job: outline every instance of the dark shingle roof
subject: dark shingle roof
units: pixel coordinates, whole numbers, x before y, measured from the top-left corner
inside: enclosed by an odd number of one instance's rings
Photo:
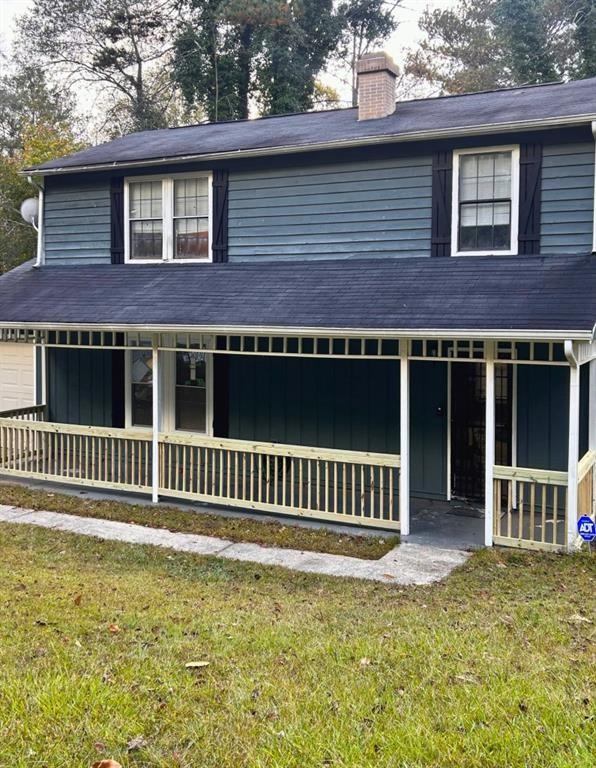
[[[596,78],[586,80],[463,95],[402,102],[397,104],[396,112],[387,118],[358,122],[356,109],[344,109],[233,122],[140,132],[40,165],[38,169],[51,170],[172,158],[286,148],[297,148],[323,144],[337,144],[386,137],[405,139],[437,132],[464,131],[477,127],[495,128],[513,123],[527,123],[538,124],[543,121],[584,117],[588,120],[596,114]]]
[[[596,320],[596,256],[427,258],[248,263],[213,265],[147,265],[43,267],[24,266],[0,278],[0,327],[3,323],[101,325],[122,328],[127,326],[238,327],[386,330],[396,331],[457,330],[485,331],[514,330],[542,333],[573,331],[579,339],[588,336]]]

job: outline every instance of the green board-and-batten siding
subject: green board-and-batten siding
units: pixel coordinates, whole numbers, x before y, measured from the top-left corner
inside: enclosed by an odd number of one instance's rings
[[[231,438],[374,452],[399,453],[399,364],[394,361],[320,360],[306,359],[248,358],[236,357],[229,360],[229,434]]]
[[[75,350],[51,348],[47,350],[47,385],[49,416],[51,421],[89,426],[113,426],[113,356],[111,351],[85,350]],[[123,398],[124,388],[119,395]]]
[[[110,242],[110,189],[109,182],[79,183],[71,185],[47,186],[44,196],[44,257],[47,265],[106,264],[111,263]]]
[[[229,261],[277,259],[306,259],[418,256],[430,256],[431,223],[432,159],[424,156],[300,168],[239,172],[231,173],[229,191]]]
[[[523,467],[567,471],[568,455],[569,395],[569,371],[566,367],[518,365],[518,374],[517,428],[518,434],[517,465]]]
[[[595,152],[593,143],[570,143],[562,145],[544,145],[542,175],[541,236],[541,253],[548,254],[590,253],[592,249],[593,241],[594,201],[594,170]]]

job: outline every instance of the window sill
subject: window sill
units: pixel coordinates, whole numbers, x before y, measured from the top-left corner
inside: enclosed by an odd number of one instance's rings
[[[210,258],[203,258],[199,259],[159,259],[161,260],[149,259],[144,260],[138,259],[125,259],[124,264],[127,265],[161,265],[168,264],[177,265],[200,264],[212,264],[213,260]]]
[[[484,256],[515,256],[519,255],[517,250],[513,250],[497,250],[489,251],[491,250],[479,251],[458,251],[452,254],[453,257],[461,257]]]

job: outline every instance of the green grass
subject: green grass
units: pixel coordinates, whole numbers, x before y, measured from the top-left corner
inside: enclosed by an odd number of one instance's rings
[[[226,517],[188,511],[175,507],[144,505],[107,500],[98,501],[69,495],[47,492],[22,486],[0,483],[0,503],[34,509],[61,512],[75,515],[134,523],[173,531],[220,537],[236,542],[246,542],[285,548],[345,555],[365,559],[379,559],[399,543],[399,537],[388,533],[371,536],[335,532],[324,528],[307,528],[275,521],[268,522],[246,518]]]
[[[97,540],[25,526],[0,525],[0,765],[15,768],[80,768],[108,756],[129,767],[208,768],[375,768],[379,766],[395,768],[585,768],[594,764],[594,559],[584,554],[572,557],[483,550],[440,585],[407,589],[320,577]],[[191,661],[209,661],[209,667],[191,671],[184,666]],[[127,745],[138,738],[140,747],[129,752]]]

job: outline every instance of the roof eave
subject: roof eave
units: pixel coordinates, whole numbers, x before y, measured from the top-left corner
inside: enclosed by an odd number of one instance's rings
[[[260,148],[211,153],[197,153],[180,156],[165,156],[141,160],[91,164],[75,166],[68,166],[46,169],[36,167],[26,168],[20,171],[21,175],[49,176],[53,175],[110,170],[116,168],[132,168],[197,161],[205,162],[276,155],[292,154],[307,151],[318,151],[418,141],[427,141],[461,137],[461,138],[497,133],[503,133],[527,130],[541,130],[575,126],[585,124],[591,125],[596,119],[596,114],[590,113],[569,117],[561,117],[487,124],[438,130],[418,131],[405,134],[387,134],[356,139]]]
[[[591,341],[594,337],[594,329],[584,330],[507,329],[435,329],[431,328],[411,329],[397,328],[393,329],[279,326],[237,326],[192,325],[188,326],[175,325],[84,323],[46,323],[6,322],[0,321],[0,328],[30,331],[52,330],[124,332],[137,333],[189,333],[221,335],[267,335],[280,336],[289,335],[355,337],[359,338],[462,339],[486,339],[500,341]]]

